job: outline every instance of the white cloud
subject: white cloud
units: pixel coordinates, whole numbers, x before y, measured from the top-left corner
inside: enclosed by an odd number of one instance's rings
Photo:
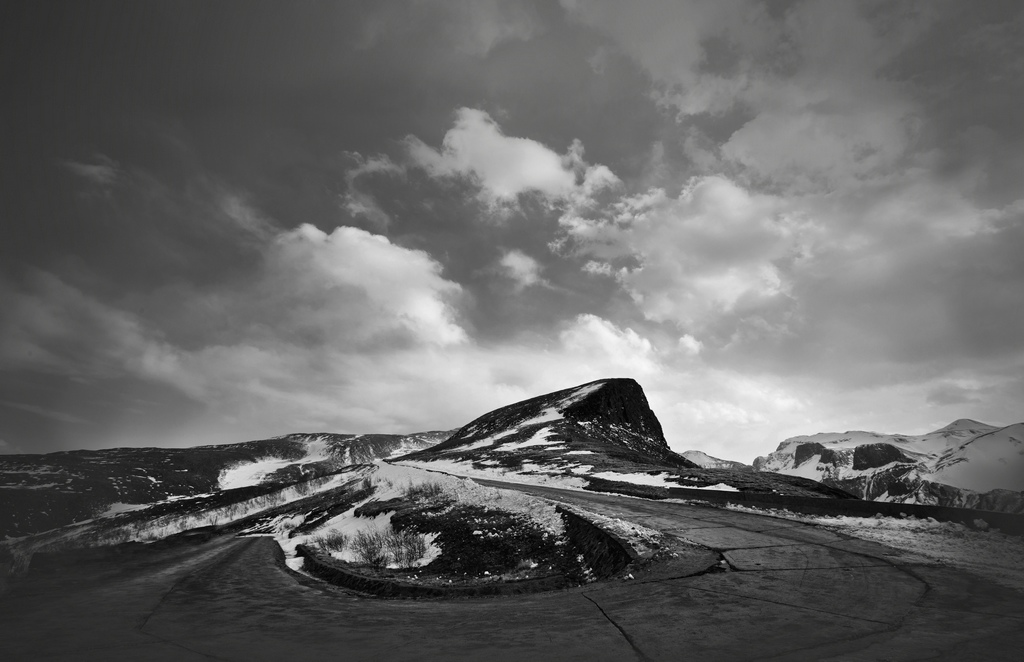
[[[605,319],[591,314],[583,314],[578,316],[571,325],[560,333],[559,338],[563,348],[571,354],[582,357],[593,366],[601,366],[606,370],[610,368],[622,371],[622,375],[610,375],[606,373],[602,376],[641,376],[657,373],[659,369],[655,349],[649,340],[641,336],[631,328],[621,329]]]
[[[374,343],[397,332],[409,342],[443,346],[466,341],[466,334],[456,319],[453,303],[461,294],[461,287],[441,277],[441,266],[423,251],[407,249],[391,243],[387,238],[352,227],[339,227],[328,234],[309,224],[304,224],[294,230],[280,235],[268,251],[266,273],[257,286],[256,314],[261,323],[276,323],[301,335],[310,333],[324,337],[333,342],[345,342],[361,346]],[[286,317],[276,320],[267,314],[286,313]]]
[[[435,176],[465,175],[477,178],[484,192],[491,198],[498,201],[513,201],[519,194],[529,191],[536,191],[551,197],[565,196],[575,187],[575,173],[564,166],[561,157],[540,143],[529,139],[505,136],[488,114],[479,110],[462,108],[457,111],[455,126],[445,134],[441,151],[435,150],[413,136],[407,139],[412,160]]]
[[[788,289],[776,262],[795,248],[797,223],[785,215],[781,201],[771,196],[753,195],[723,177],[694,178],[674,200],[658,189],[620,199],[605,217],[587,218],[569,212],[559,220],[568,240],[563,249],[598,258],[587,271],[612,274],[611,268],[601,263],[629,258],[636,264],[614,272],[647,318],[658,321],[674,321],[685,326],[701,326],[723,313],[731,311],[745,301],[776,297]]]
[[[703,344],[698,340],[689,334],[684,334],[678,341],[679,346],[687,355],[694,356],[698,355],[703,348]]]
[[[499,271],[514,282],[516,290],[520,291],[531,286],[541,284],[547,284],[546,280],[541,277],[541,267],[535,259],[519,250],[511,250],[504,253],[498,263]]]
[[[456,113],[455,125],[446,133],[440,150],[435,150],[413,135],[406,138],[410,160],[434,177],[470,176],[480,187],[482,200],[492,204],[513,204],[520,194],[536,192],[553,201],[572,198],[583,199],[602,189],[615,185],[620,181],[606,166],[588,166],[582,159],[582,146],[576,140],[564,157],[538,142],[526,138],[506,136],[494,120],[484,111],[461,107]],[[577,185],[577,171],[583,180]]]

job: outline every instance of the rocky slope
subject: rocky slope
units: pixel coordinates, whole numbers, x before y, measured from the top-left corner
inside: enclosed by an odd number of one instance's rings
[[[347,466],[427,447],[448,436],[450,432],[431,432],[408,435],[293,434],[275,438],[222,445],[178,449],[166,448],[120,448],[91,451],[73,451],[36,455],[0,455],[0,538],[39,532],[108,513],[130,510],[141,505],[264,484],[286,484],[330,475]]]
[[[933,432],[916,436],[856,431],[841,433],[824,433],[787,439],[771,454],[754,459],[754,469],[814,479],[871,500],[964,507],[1007,512],[1024,512],[1024,422],[1001,428],[968,419],[960,419]]]
[[[402,457],[393,461],[457,474],[508,480],[529,479],[592,489],[623,491],[615,486],[630,485],[646,488],[630,492],[666,496],[672,488],[749,491],[806,496],[845,497],[843,492],[797,477],[762,474],[730,468],[704,468],[669,448],[660,425],[639,384],[631,379],[605,379],[543,395],[497,409],[474,420],[437,446]]]

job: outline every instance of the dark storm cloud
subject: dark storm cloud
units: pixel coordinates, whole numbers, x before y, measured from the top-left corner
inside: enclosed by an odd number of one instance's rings
[[[923,432],[965,415],[995,422],[1018,421],[1024,359],[1021,177],[1024,140],[1015,101],[1021,94],[1023,10],[1015,3],[638,2],[435,2],[423,0],[366,4],[21,2],[3,6],[0,120],[5,165],[0,190],[0,306],[15,313],[0,320],[1,401],[0,436],[10,448],[231,440],[311,428],[368,432],[450,427],[510,401],[599,377],[633,375],[643,383],[674,444],[745,460],[789,434],[867,427]]]

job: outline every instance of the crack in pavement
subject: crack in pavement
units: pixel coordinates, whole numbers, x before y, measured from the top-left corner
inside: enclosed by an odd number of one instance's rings
[[[651,658],[641,651],[633,639],[615,620],[610,617],[600,604],[585,593],[579,594],[594,605],[598,609],[608,622],[614,626],[620,633],[629,645],[639,659],[643,662],[654,662]]]
[[[889,625],[888,622],[879,620],[846,614],[795,604],[744,594],[712,589],[703,587],[689,586],[686,589],[728,596],[745,600],[752,600],[762,602],[820,613],[828,615],[874,623]],[[661,580],[664,581],[674,581],[672,580]]]

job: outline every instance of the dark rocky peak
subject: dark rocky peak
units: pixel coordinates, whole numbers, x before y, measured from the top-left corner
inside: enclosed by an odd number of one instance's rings
[[[564,427],[568,425],[615,429],[628,435],[643,438],[646,444],[669,452],[660,423],[651,409],[641,386],[633,379],[617,378],[596,381],[536,397],[499,408],[476,419],[454,433],[449,439],[430,450],[439,451],[453,449],[489,438],[503,437],[514,432],[549,426]]]
[[[579,421],[589,421],[621,426],[660,442],[668,449],[660,422],[651,409],[642,388],[635,380],[627,378],[618,378],[591,383],[595,384],[604,383],[601,387],[569,405],[562,412],[567,419]],[[577,388],[586,388],[589,384]]]

